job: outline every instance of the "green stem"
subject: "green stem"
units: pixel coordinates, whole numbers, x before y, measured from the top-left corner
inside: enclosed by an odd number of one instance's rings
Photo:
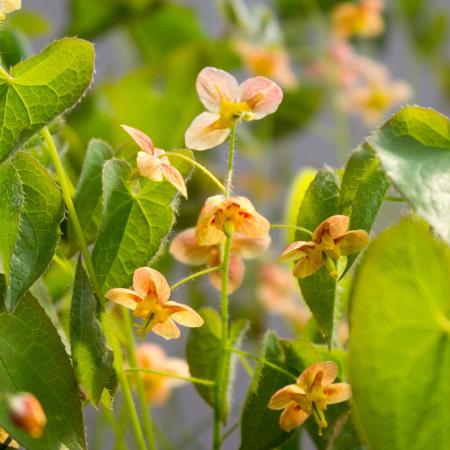
[[[236,128],[234,125],[231,129],[229,141],[228,167],[227,175],[226,188],[226,197],[228,198],[231,194],[232,187],[233,169],[235,149],[236,132]]]
[[[168,156],[169,158],[173,157],[181,159],[187,161],[199,169],[215,183],[220,190],[225,194],[226,190],[222,183],[205,167],[201,164],[194,160],[180,153],[170,152],[171,153],[166,153],[161,156]]]
[[[248,362],[246,358],[242,355],[238,355],[242,365],[249,376],[249,377],[253,377],[254,373],[254,369],[252,367]]]
[[[84,261],[90,280],[100,302],[102,304],[103,296],[99,287],[89,251],[87,245],[73,202],[70,192],[70,187],[56,147],[52,137],[46,126],[42,130],[42,134],[46,143],[59,180],[59,182],[68,213],[73,226],[77,243],[83,256]],[[125,401],[127,405],[137,440],[139,450],[148,450],[144,438],[128,381],[123,370],[123,356],[118,345],[115,345],[116,338],[109,329],[104,329],[108,341],[114,350],[114,367],[117,373],[118,380],[122,387]]]
[[[311,236],[312,237],[313,236],[313,232],[303,227],[293,225],[281,224],[271,224],[271,228],[278,229],[293,229],[304,232]]]
[[[113,413],[109,407],[106,403],[102,403],[101,408],[101,412],[111,428],[113,432],[116,441],[115,446],[116,449],[126,450],[126,444],[124,440],[124,436],[122,430]]]
[[[211,386],[215,384],[215,382],[211,380],[202,379],[193,377],[185,376],[170,372],[136,367],[125,369],[127,373],[128,372],[139,372],[152,374],[162,376],[180,379],[196,384],[206,385]]]
[[[398,202],[406,202],[406,200],[405,199],[401,197],[391,196],[385,196],[384,199],[385,201]]]
[[[290,377],[295,380],[298,378],[290,372],[277,365],[270,362],[263,358],[257,357],[249,353],[233,347],[229,348],[229,350],[234,353],[247,357],[256,361]]]
[[[150,449],[156,449],[155,445],[154,428],[150,412],[150,408],[147,401],[144,384],[142,378],[138,373],[135,377],[138,400],[142,414],[144,429]],[[127,349],[128,351],[128,356],[129,360],[134,367],[138,366],[133,328],[132,322],[130,316],[129,311],[124,308],[122,310],[122,315],[124,323],[124,329]]]
[[[192,274],[184,278],[170,286],[170,290],[173,290],[185,283],[193,280],[197,278],[218,270],[222,267],[220,266],[216,266],[214,267],[205,269]]]
[[[235,430],[239,427],[240,423],[238,420],[234,425],[229,428],[223,435],[222,438],[222,442],[226,440]]]
[[[5,80],[5,81],[9,83],[13,81],[14,79],[0,64],[0,74]]]

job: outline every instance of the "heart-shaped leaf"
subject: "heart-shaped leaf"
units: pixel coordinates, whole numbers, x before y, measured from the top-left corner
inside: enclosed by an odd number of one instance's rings
[[[22,146],[30,137],[58,116],[76,104],[87,89],[91,81],[94,65],[94,49],[92,43],[76,38],[64,38],[51,44],[39,54],[23,61],[12,68],[9,75],[0,70],[0,162]]]

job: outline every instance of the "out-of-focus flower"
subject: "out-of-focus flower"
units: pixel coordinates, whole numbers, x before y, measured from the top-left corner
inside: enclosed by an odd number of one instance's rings
[[[293,71],[290,66],[289,56],[286,50],[281,44],[276,45],[266,45],[254,43],[243,39],[233,41],[233,47],[235,51],[241,58],[249,72],[270,78],[281,85],[289,89],[294,88],[298,86],[298,81]]]
[[[195,228],[190,228],[176,235],[170,246],[170,252],[177,260],[185,264],[192,265],[201,265],[205,264],[211,267],[219,266],[221,262],[221,248],[220,244],[206,245],[200,246],[195,235]],[[268,236],[254,238],[245,236],[238,233],[233,233],[232,240],[228,276],[230,294],[237,289],[242,283],[244,277],[245,269],[243,259],[253,259],[264,253],[270,244],[270,237]],[[212,284],[216,289],[221,290],[221,278],[219,270],[209,274],[209,278]]]
[[[12,12],[20,9],[21,7],[21,0],[0,0],[0,21],[5,19],[5,15]]]
[[[367,37],[373,37],[382,33],[384,29],[384,23],[382,15],[385,3],[381,0],[360,0],[358,4],[345,2],[337,5],[332,12],[332,30],[334,35],[341,38],[347,38],[355,35]]]
[[[271,398],[268,407],[275,410],[284,410],[280,417],[280,427],[284,430],[288,432],[303,424],[308,417],[313,415],[319,427],[319,435],[322,429],[327,427],[327,423],[325,417],[324,412],[329,404],[335,404],[348,400],[351,396],[351,389],[349,384],[345,383],[333,383],[338,373],[338,366],[333,362],[327,361],[314,364],[303,371],[298,378],[296,384],[292,384],[278,390]]]
[[[199,327],[203,325],[203,320],[200,315],[188,306],[173,301],[169,301],[170,295],[170,289],[166,279],[161,273],[153,269],[146,267],[135,270],[133,278],[133,290],[120,288],[115,288],[108,291],[104,296],[114,302],[131,309],[135,317],[146,318],[142,331],[149,329],[166,339],[178,338],[181,332],[175,322],[181,325],[189,327]]]
[[[258,288],[258,297],[268,312],[277,315],[282,316],[296,327],[302,329],[311,316],[308,310],[300,303],[299,288],[296,280],[288,270],[276,264],[266,264],[261,268],[260,275],[260,284]]]
[[[162,347],[156,344],[150,343],[139,344],[136,350],[137,363],[139,368],[149,369],[157,371],[168,372],[186,377],[190,376],[188,365],[184,359],[178,358],[168,357]],[[188,383],[186,381],[178,378],[174,378],[155,374],[141,372],[140,377],[142,378],[148,402],[156,406],[164,404],[169,398],[172,388],[178,387]]]
[[[179,171],[171,164],[164,150],[155,148],[151,139],[146,134],[139,130],[122,124],[122,127],[133,139],[138,145],[142,151],[139,151],[137,157],[137,165],[139,172],[142,176],[154,181],[161,181],[165,179],[175,187],[183,196],[187,198],[187,189],[183,178]]]
[[[197,78],[196,87],[200,99],[207,110],[195,118],[185,134],[186,147],[196,150],[204,150],[212,148],[224,142],[231,130],[239,120],[251,121],[260,119],[276,111],[282,100],[283,94],[279,86],[271,80],[261,76],[248,79],[239,85],[235,78],[225,71],[216,68],[208,67],[201,71]]]
[[[7,439],[8,439],[9,435],[4,429],[0,427],[0,447],[1,449],[1,444],[4,444]],[[12,440],[8,445],[7,449],[11,449],[11,448],[15,449],[19,449],[20,447],[18,443],[14,440]]]
[[[38,399],[32,394],[27,392],[23,392],[12,396],[8,399],[10,411],[9,410],[11,420],[14,424],[32,437],[36,439],[41,437],[44,431],[47,421],[47,419],[43,409]]]
[[[364,248],[369,242],[369,237],[366,231],[362,230],[354,230],[348,231],[349,225],[349,217],[342,215],[335,215],[330,217],[318,225],[313,234],[312,241],[297,241],[289,245],[282,254],[279,259],[284,262],[293,261],[298,261],[295,266],[293,272],[296,277],[303,278],[311,275],[325,265],[329,271],[331,276],[336,277],[338,276],[335,265],[333,261],[338,259],[343,256],[358,252]]]
[[[257,213],[252,203],[246,197],[240,196],[235,196],[228,198],[222,195],[217,195],[208,198],[205,203],[201,211],[197,222],[195,234],[198,244],[202,246],[219,244],[225,241],[226,236],[236,232],[251,238],[263,238],[268,236],[270,224],[263,216]]]

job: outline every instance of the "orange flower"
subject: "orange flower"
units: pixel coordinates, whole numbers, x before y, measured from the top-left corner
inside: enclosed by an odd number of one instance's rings
[[[162,347],[156,344],[150,343],[139,344],[136,350],[136,355],[139,368],[150,369],[158,371],[168,372],[186,377],[190,376],[188,365],[185,360],[178,358],[171,358],[167,356]],[[140,375],[143,381],[147,399],[150,403],[157,406],[165,403],[168,399],[173,388],[187,384],[187,381],[178,378],[174,378],[148,373],[141,372]]]
[[[139,130],[122,124],[122,127],[133,139],[138,145],[142,151],[139,151],[137,157],[137,165],[140,175],[154,181],[161,181],[165,179],[170,183],[187,199],[187,189],[183,177],[176,168],[172,166],[164,150],[155,148],[151,139],[146,134]]]
[[[311,415],[313,415],[319,427],[319,435],[322,429],[327,427],[327,423],[323,411],[327,409],[327,405],[338,403],[348,400],[351,396],[351,389],[349,384],[345,383],[333,383],[338,373],[338,366],[333,362],[327,361],[314,364],[303,371],[298,378],[296,384],[292,384],[278,390],[271,398],[268,407],[275,410],[284,410],[280,417],[280,427],[285,431],[289,432],[302,424]]]
[[[356,230],[348,231],[349,225],[349,217],[342,215],[336,215],[330,217],[318,225],[314,232],[312,241],[297,241],[289,245],[279,258],[282,262],[293,261],[298,261],[294,269],[294,275],[299,278],[303,278],[311,275],[325,265],[333,277],[338,277],[333,261],[343,256],[358,252],[364,248],[369,242],[369,237],[366,231],[362,230]]]
[[[4,20],[5,19],[5,15],[17,10],[21,8],[21,0],[0,0],[0,20]]]
[[[360,0],[359,4],[349,3],[341,3],[336,6],[332,13],[332,25],[334,34],[341,38],[347,38],[356,35],[368,37],[376,36],[383,32],[384,28],[384,24],[382,16],[382,12],[384,8],[384,2],[381,0]]]
[[[175,322],[188,327],[199,327],[203,325],[203,319],[190,307],[173,301],[169,301],[170,295],[170,289],[166,279],[161,273],[153,269],[146,267],[137,269],[134,273],[133,282],[133,290],[127,289],[117,288],[109,290],[104,296],[114,302],[131,309],[135,317],[141,317],[146,319],[141,330],[151,329],[154,333],[159,335],[168,340],[180,337],[180,332]]]
[[[170,249],[171,254],[179,261],[185,264],[192,265],[201,265],[205,264],[212,268],[221,264],[221,246],[218,244],[200,246],[195,235],[195,228],[190,228],[176,235],[171,244]],[[248,237],[235,232],[232,238],[230,261],[229,262],[229,292],[232,293],[241,285],[244,277],[245,269],[243,259],[252,259],[257,257],[265,251],[270,244],[270,237],[266,236],[258,238]],[[219,270],[209,274],[210,281],[216,289],[221,290],[221,278]]]
[[[195,233],[197,241],[200,246],[219,244],[226,240],[226,236],[236,232],[248,237],[255,238],[264,238],[268,236],[270,224],[263,216],[257,213],[252,203],[245,197],[239,196],[235,196],[228,198],[222,195],[216,195],[207,199],[200,213],[196,227]]]
[[[10,417],[12,422],[32,437],[36,439],[41,437],[47,422],[46,416],[40,403],[36,397],[30,393],[25,392],[23,393],[19,393],[9,398]]]
[[[240,85],[232,75],[217,68],[207,67],[201,71],[197,78],[196,87],[200,99],[207,110],[196,117],[186,132],[185,137],[186,147],[197,150],[204,150],[212,148],[224,142],[233,126],[241,119],[248,121],[260,119],[276,111],[282,100],[283,94],[279,86],[271,80],[260,76],[248,79]]]

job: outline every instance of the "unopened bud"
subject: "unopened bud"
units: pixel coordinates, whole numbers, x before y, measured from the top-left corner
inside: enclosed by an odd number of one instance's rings
[[[46,416],[40,403],[35,396],[29,393],[20,393],[9,398],[10,414],[11,421],[17,426],[34,438],[38,438],[42,436],[47,420]]]

